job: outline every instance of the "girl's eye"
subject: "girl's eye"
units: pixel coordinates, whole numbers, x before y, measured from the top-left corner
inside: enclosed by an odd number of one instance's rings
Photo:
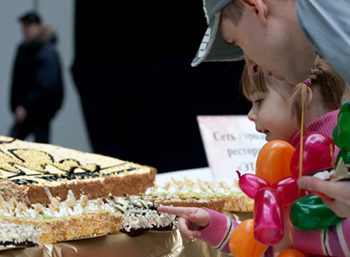
[[[262,101],[264,100],[262,99],[260,99],[253,102],[258,105],[259,106],[260,106]]]

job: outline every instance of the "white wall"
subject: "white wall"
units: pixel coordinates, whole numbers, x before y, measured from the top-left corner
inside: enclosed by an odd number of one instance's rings
[[[62,108],[52,123],[51,136],[51,143],[83,151],[92,151],[88,137],[78,94],[74,84],[70,70],[73,63],[74,53],[74,15],[75,1],[71,0],[61,0],[57,1],[49,0],[1,0],[0,3],[0,135],[8,135],[10,127],[12,123],[12,116],[10,110],[9,96],[10,90],[10,80],[12,67],[16,48],[21,39],[20,24],[18,21],[18,17],[28,10],[32,10],[36,5],[44,23],[51,25],[56,29],[59,38],[58,49],[60,53],[64,73],[65,91],[65,96]],[[28,140],[33,140],[29,137]]]

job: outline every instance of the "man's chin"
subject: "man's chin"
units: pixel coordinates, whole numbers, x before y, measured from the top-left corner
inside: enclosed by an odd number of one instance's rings
[[[285,81],[285,78],[277,75],[273,75],[274,78],[279,81]]]

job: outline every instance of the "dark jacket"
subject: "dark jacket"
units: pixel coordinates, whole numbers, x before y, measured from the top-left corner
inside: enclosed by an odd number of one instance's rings
[[[28,113],[28,118],[35,120],[51,119],[56,113],[61,106],[63,98],[63,84],[59,57],[55,48],[56,41],[56,36],[51,27],[44,27],[41,33],[36,39],[29,42],[25,42],[20,45],[18,49],[14,65],[11,89],[11,109],[14,113],[15,108],[20,105],[24,107]]]

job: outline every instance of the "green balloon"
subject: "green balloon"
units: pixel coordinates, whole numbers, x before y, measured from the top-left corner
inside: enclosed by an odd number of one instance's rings
[[[339,127],[337,124],[333,130],[332,135],[332,137],[333,141],[336,146],[340,148],[342,147],[342,145],[339,139],[339,131],[340,133]]]
[[[335,164],[337,165],[341,157],[343,159],[344,163],[345,164],[349,164],[350,162],[350,148],[346,147],[342,147],[344,148],[341,148],[339,152],[337,157],[336,162]]]
[[[343,218],[338,217],[334,212],[325,205],[323,203],[322,199],[319,197],[311,194],[300,198],[293,203],[290,210],[290,218],[292,223],[294,227],[300,230],[306,231],[317,230],[326,228],[337,225]]]
[[[338,116],[338,124],[340,128],[341,131],[345,133],[350,133],[350,102],[348,102],[344,104],[340,110]]]

